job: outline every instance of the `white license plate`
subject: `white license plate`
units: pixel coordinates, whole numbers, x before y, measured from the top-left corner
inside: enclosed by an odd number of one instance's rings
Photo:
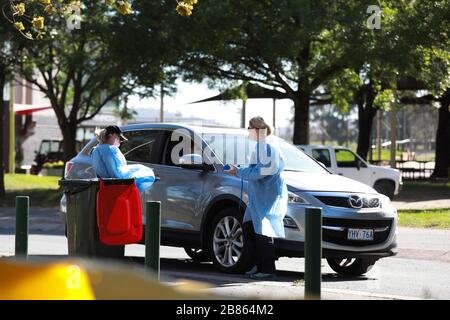
[[[357,240],[370,241],[374,239],[374,233],[373,229],[348,229],[348,240]]]

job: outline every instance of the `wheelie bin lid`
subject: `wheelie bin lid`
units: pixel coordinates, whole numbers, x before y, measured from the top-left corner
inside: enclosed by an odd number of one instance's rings
[[[99,185],[100,180],[102,180],[106,185],[119,184],[132,184],[136,180],[133,178],[122,179],[116,178],[91,178],[89,179],[62,179],[58,181],[59,185],[63,187],[78,187],[95,185]]]
[[[97,178],[92,178],[90,179],[62,179],[58,181],[59,185],[63,187],[77,187],[94,185],[98,185],[99,183],[99,179]]]
[[[64,194],[69,195],[74,195],[87,190],[95,186],[97,189],[100,184],[100,181],[103,181],[105,185],[125,185],[123,184],[129,185],[133,184],[135,180],[133,178],[129,179],[107,178],[109,179],[92,178],[88,179],[62,179],[58,181],[59,185],[62,187]]]

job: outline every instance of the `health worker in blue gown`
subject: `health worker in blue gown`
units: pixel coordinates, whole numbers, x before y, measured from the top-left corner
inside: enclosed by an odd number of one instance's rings
[[[155,180],[155,176],[152,169],[140,164],[127,165],[125,157],[119,149],[121,142],[122,142],[127,140],[122,133],[121,129],[117,126],[109,126],[104,129],[96,131],[97,139],[99,143],[92,152],[93,168],[97,176],[101,178],[121,178],[123,179],[134,178],[138,189],[142,193],[147,189],[152,186]]]
[[[287,187],[281,175],[285,165],[285,161],[278,147],[267,138],[271,133],[271,129],[261,117],[254,117],[249,122],[249,139],[257,142],[250,159],[250,166],[243,168],[233,166],[224,172],[231,174],[248,182],[248,202],[243,221],[243,229],[245,237],[254,244],[255,252],[255,266],[247,273],[251,278],[261,280],[275,278],[275,255],[273,238],[285,238],[283,219],[287,212],[288,202],[288,192]]]

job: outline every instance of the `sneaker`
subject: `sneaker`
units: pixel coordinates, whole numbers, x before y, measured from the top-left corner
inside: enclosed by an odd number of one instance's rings
[[[276,277],[276,275],[271,273],[261,273],[260,272],[250,275],[251,280],[252,279],[259,280],[266,280],[275,279]]]
[[[246,272],[246,273],[244,274],[249,276],[257,273],[258,272],[257,270],[257,266],[255,266],[257,265],[253,266],[253,268]]]

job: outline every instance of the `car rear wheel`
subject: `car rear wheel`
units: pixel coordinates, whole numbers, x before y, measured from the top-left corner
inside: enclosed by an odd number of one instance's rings
[[[330,267],[337,273],[342,275],[353,276],[359,276],[364,274],[368,272],[372,268],[376,261],[377,260],[371,259],[352,258],[338,259],[333,259],[329,258],[327,261]]]
[[[375,190],[380,193],[387,196],[391,201],[394,198],[395,186],[393,182],[387,180],[377,181],[374,187]]]
[[[242,221],[242,215],[236,208],[227,208],[218,213],[210,225],[208,241],[209,245],[209,252],[215,266],[219,271],[227,273],[242,273],[249,269],[253,261],[254,244],[244,235]]]
[[[195,261],[200,262],[210,261],[206,252],[202,249],[194,248],[184,247],[184,249],[186,253],[191,259]]]

